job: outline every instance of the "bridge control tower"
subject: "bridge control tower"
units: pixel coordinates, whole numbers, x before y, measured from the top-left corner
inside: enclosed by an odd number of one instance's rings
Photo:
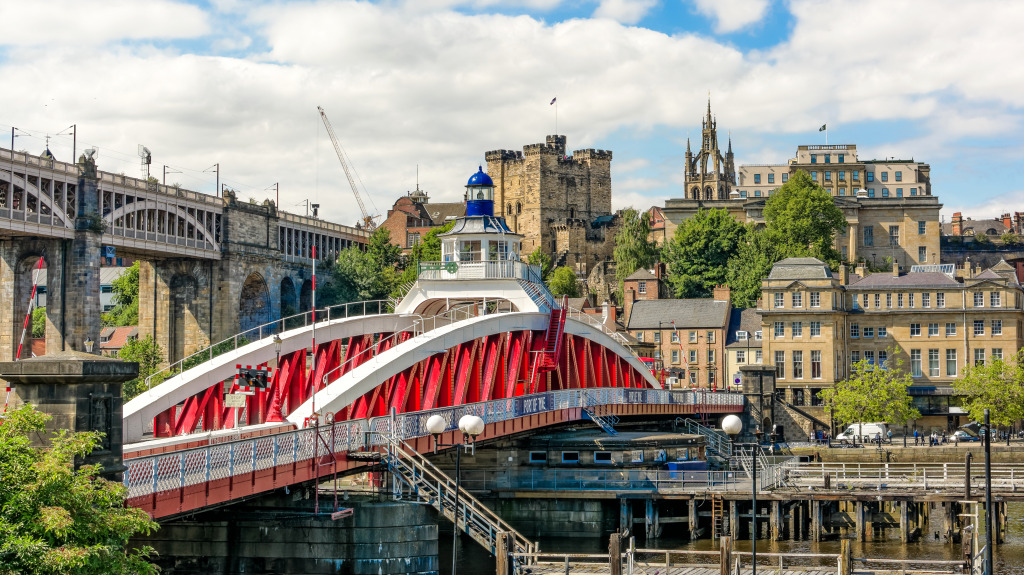
[[[481,168],[469,178],[466,187],[466,216],[457,218],[451,230],[441,234],[442,261],[436,262],[419,262],[418,280],[396,308],[396,313],[413,313],[432,316],[459,308],[469,308],[478,315],[501,311],[540,312],[547,313],[558,307],[553,296],[542,281],[540,267],[522,261],[520,255],[523,236],[512,231],[503,217],[494,215],[494,182]]]

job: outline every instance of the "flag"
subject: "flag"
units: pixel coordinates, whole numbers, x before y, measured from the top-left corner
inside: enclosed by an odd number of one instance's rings
[[[554,97],[549,104],[550,105],[554,105],[556,103],[557,99],[557,97]]]
[[[819,132],[824,131],[826,131],[827,127],[827,124],[823,124],[819,129]]]

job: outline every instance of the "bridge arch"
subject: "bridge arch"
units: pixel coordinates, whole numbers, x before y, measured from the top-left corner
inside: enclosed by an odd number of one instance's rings
[[[312,308],[312,281],[308,279],[302,282],[299,297],[299,311],[302,312],[310,311]]]
[[[189,237],[188,230],[192,227],[194,239],[204,241],[211,244],[213,250],[218,250],[219,246],[216,233],[208,229],[207,225],[202,222],[186,210],[179,210],[177,206],[146,199],[138,199],[117,207],[105,213],[104,217],[110,225],[116,225],[153,233],[167,234],[177,237]],[[168,220],[164,219],[163,214],[168,215]]]
[[[73,227],[72,221],[62,207],[56,203],[35,184],[16,174],[5,172],[0,172],[0,184],[5,182],[10,185],[5,189],[0,186],[0,207],[14,207],[15,199],[19,185],[22,191],[18,209],[44,215],[52,214],[55,220],[52,225],[69,229]],[[75,210],[75,192],[73,188],[66,191],[69,211]]]
[[[286,276],[281,280],[280,289],[280,313],[281,317],[288,317],[297,314],[299,311],[297,293],[293,282],[290,277]]]
[[[263,276],[256,272],[252,272],[246,278],[242,286],[239,303],[239,331],[243,333],[271,321],[271,305],[269,289]]]
[[[3,322],[12,326],[9,349],[2,350],[4,358],[15,359],[24,327],[24,319],[29,310],[33,284],[40,256],[44,259],[44,267],[40,274],[46,274],[51,271],[55,272],[45,279],[49,290],[43,289],[45,295],[37,293],[36,301],[42,304],[52,303],[59,308],[61,302],[59,287],[61,280],[59,269],[54,269],[53,262],[60,258],[59,247],[56,243],[39,240],[18,241],[11,253],[4,254],[4,262],[0,263],[0,284],[11,285],[10,301],[0,302],[5,307],[0,312],[0,316],[10,315],[11,320]],[[54,320],[60,317],[60,311],[48,305],[46,317],[46,333],[52,336],[51,341],[55,345],[59,340],[59,326],[54,324]],[[31,358],[30,342],[32,325],[30,321],[20,359]]]

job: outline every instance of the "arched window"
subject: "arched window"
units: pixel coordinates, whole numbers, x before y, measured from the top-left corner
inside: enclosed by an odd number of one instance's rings
[[[512,215],[512,205],[513,204],[509,203],[506,208],[506,214],[508,215]]]
[[[516,205],[516,215],[520,215],[522,211],[522,206],[521,202],[517,202]]]
[[[569,217],[570,219],[574,219],[575,217],[575,210],[574,208],[570,208],[569,213]]]

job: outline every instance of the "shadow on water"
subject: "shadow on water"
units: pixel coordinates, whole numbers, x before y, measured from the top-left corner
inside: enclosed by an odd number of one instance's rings
[[[892,540],[858,543],[854,543],[853,553],[855,557],[944,560],[958,560],[961,546],[938,541],[931,537],[925,537],[918,541],[907,544]],[[1001,575],[1024,575],[1024,503],[1010,503],[1007,507],[1007,527],[1006,542],[996,547],[995,572]],[[494,558],[468,537],[462,536],[459,545],[458,573],[462,575],[492,575],[496,572]],[[541,550],[550,552],[607,553],[608,535],[601,538],[545,537],[540,540]],[[840,542],[835,540],[816,543],[809,541],[776,541],[758,540],[758,551],[781,553],[839,553]],[[710,540],[689,541],[679,538],[663,537],[648,543],[638,540],[638,546],[665,549],[680,549],[710,550],[717,549],[717,543]],[[439,544],[441,574],[451,574],[452,533],[449,526],[442,526]],[[736,549],[750,552],[750,540],[741,540],[736,543]]]

